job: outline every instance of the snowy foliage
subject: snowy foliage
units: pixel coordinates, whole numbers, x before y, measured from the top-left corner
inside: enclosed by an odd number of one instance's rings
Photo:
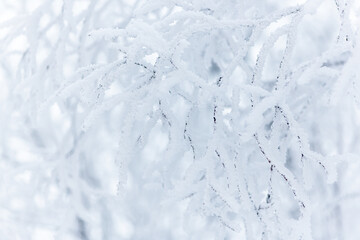
[[[0,27],[0,238],[5,240],[42,239],[96,240],[129,239],[282,239],[286,240],[333,239],[358,239],[360,219],[360,178],[357,173],[360,169],[360,108],[359,69],[360,63],[359,6],[356,0],[321,0],[295,1],[267,0],[46,0],[3,0],[0,7],[7,14]]]

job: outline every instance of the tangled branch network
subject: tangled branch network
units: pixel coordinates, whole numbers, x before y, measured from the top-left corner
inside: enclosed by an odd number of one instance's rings
[[[0,240],[45,240],[192,239],[301,240],[360,239],[360,191],[360,91],[359,87],[360,69],[360,3],[354,0],[65,0],[2,0],[0,6]]]

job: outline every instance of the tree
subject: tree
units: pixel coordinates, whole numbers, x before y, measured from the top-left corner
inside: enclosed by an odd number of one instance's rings
[[[0,234],[5,239],[283,239],[356,239],[360,231],[350,227],[359,221],[357,200],[359,193],[354,185],[358,180],[359,132],[358,73],[359,55],[356,1],[326,0],[301,3],[295,1],[171,0],[142,1],[88,0],[38,1],[4,1],[8,14],[19,15],[1,24],[1,84],[3,88],[0,104],[1,202]]]

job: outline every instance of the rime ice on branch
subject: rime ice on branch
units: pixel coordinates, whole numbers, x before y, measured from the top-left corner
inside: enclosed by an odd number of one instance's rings
[[[91,0],[81,1],[43,0],[37,8],[23,0],[23,14],[0,25],[5,34],[0,36],[1,76],[5,96],[0,98],[0,189],[11,189],[0,194],[0,226],[0,234],[6,239],[22,239],[47,234],[57,239],[289,239],[351,239],[357,232],[346,224],[360,221],[353,218],[346,201],[358,211],[355,202],[359,192],[350,185],[360,179],[352,172],[359,169],[359,116],[358,66],[360,62],[358,29],[354,23],[356,4],[345,0],[308,1],[300,5],[289,1],[278,4],[273,1],[158,0],[154,1]],[[14,12],[21,10],[14,4]]]

